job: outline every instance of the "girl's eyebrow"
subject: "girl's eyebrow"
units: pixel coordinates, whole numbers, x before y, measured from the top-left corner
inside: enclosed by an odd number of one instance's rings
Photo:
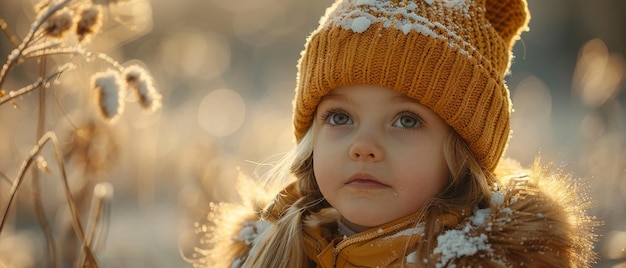
[[[329,100],[348,101],[350,101],[350,99],[347,95],[343,94],[331,93],[329,93],[325,95],[320,99],[320,103],[322,101]]]
[[[398,95],[400,96],[396,96],[392,97],[392,100],[398,102],[406,102],[413,103],[417,104],[422,105],[420,102],[413,98],[409,97],[405,95]]]
[[[432,115],[437,115],[431,109],[426,106],[422,104],[417,100],[404,95],[400,96],[395,96],[391,98],[392,101],[400,103],[407,103],[415,106],[420,115],[424,117],[432,117]]]

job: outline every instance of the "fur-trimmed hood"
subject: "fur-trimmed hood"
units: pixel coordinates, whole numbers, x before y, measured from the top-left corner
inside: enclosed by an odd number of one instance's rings
[[[444,224],[447,228],[438,235],[436,246],[429,256],[417,256],[414,249],[421,240],[420,224],[411,215],[388,224],[354,235],[366,239],[345,238],[346,242],[352,239],[359,243],[344,243],[338,248],[344,237],[331,236],[329,230],[339,215],[330,208],[306,217],[303,223],[307,256],[319,267],[363,267],[363,256],[368,256],[366,267],[589,267],[595,259],[593,248],[595,220],[585,213],[590,203],[579,184],[567,176],[545,173],[536,168],[531,171],[501,166],[497,171],[499,187],[492,192],[491,201],[488,207],[471,209],[465,218],[448,220]],[[197,267],[239,267],[245,260],[256,239],[271,223],[259,221],[252,206],[213,205],[209,218],[210,226],[204,234],[203,250],[198,250],[203,256],[192,263]],[[408,251],[393,254],[378,250],[367,250],[380,243],[392,245],[405,244]],[[352,254],[340,254],[343,249],[361,253],[359,258]]]

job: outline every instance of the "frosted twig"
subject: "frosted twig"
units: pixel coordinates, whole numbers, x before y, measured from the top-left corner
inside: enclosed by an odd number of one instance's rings
[[[54,40],[52,41],[46,42],[30,46],[22,51],[22,56],[27,57],[31,54],[36,53],[34,52],[49,50],[53,49],[54,47],[58,47],[62,42],[58,40]]]
[[[46,20],[58,10],[62,8],[71,2],[76,0],[64,0],[56,4],[51,4],[44,12],[40,13],[35,21],[31,25],[30,30],[22,42],[17,46],[16,51],[12,52],[3,67],[0,71],[0,87],[1,89],[5,79],[6,75],[8,72],[20,58],[24,50],[26,50],[32,42],[36,32],[38,31]]]
[[[29,54],[24,56],[23,58],[24,60],[29,59],[38,58],[43,56],[64,55],[81,55],[85,56],[86,52],[81,48],[77,47],[67,47],[65,48],[61,48],[45,50],[45,48],[37,51],[34,51]]]
[[[38,88],[39,87],[59,78],[62,73],[68,70],[73,68],[73,64],[66,64],[59,67],[56,72],[43,79],[41,78],[29,85],[14,91],[10,91],[7,95],[0,98],[0,105],[12,100],[20,96],[28,93]]]
[[[115,60],[106,54],[102,53],[98,53],[97,52],[96,57],[110,64],[118,70],[118,71],[123,72],[124,68],[124,67]]]

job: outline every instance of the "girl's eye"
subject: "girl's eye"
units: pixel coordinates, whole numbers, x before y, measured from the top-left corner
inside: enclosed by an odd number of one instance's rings
[[[327,119],[329,124],[332,125],[344,125],[353,124],[352,120],[346,113],[342,112],[332,112],[328,115]]]
[[[394,127],[407,128],[416,128],[421,127],[422,123],[420,119],[413,115],[401,115],[393,124]]]

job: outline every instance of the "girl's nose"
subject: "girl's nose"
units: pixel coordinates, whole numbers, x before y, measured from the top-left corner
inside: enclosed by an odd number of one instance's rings
[[[354,160],[367,161],[371,161],[375,162],[380,161],[384,158],[384,150],[375,138],[371,135],[358,135],[353,142],[351,146],[349,151],[350,157]]]

